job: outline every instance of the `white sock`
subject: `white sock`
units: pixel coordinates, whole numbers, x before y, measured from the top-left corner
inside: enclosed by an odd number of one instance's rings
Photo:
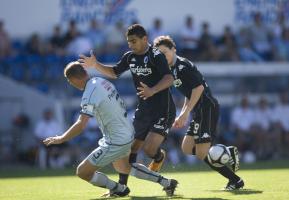
[[[115,182],[111,180],[104,174],[100,172],[95,172],[91,180],[90,179],[90,183],[96,186],[104,188],[107,188],[111,190],[115,188],[116,186],[117,188],[116,187],[117,190],[120,184],[118,184]]]
[[[158,183],[165,187],[169,186],[170,183],[169,180],[163,177],[158,173],[150,170],[145,166],[141,164],[137,163],[133,163],[132,166],[132,168],[130,174],[133,176],[137,177],[137,178],[146,180]]]

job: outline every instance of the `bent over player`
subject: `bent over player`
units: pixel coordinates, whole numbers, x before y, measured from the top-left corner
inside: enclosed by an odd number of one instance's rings
[[[230,190],[238,189],[243,187],[244,183],[242,179],[234,173],[239,169],[239,161],[237,148],[233,146],[226,147],[230,151],[232,170],[225,165],[221,167],[216,167],[211,164],[208,159],[208,153],[215,135],[219,114],[219,105],[217,100],[212,95],[209,87],[195,65],[187,59],[176,55],[176,46],[173,40],[168,36],[159,36],[154,41],[154,46],[158,48],[165,55],[171,70],[174,76],[174,86],[186,97],[180,114],[175,120],[173,126],[177,128],[183,127],[187,121],[192,110],[193,110],[193,119],[190,124],[189,128],[182,142],[182,150],[185,154],[196,155],[199,159],[203,160],[214,170],[218,172],[229,180],[228,184],[226,185],[225,189]]]
[[[134,141],[132,147],[132,151],[130,157],[130,163],[135,163],[137,159],[137,152],[142,148],[147,155],[153,159],[148,168],[154,171],[159,171],[165,158],[165,150],[159,149],[173,123],[175,116],[175,107],[169,89],[173,82],[173,77],[169,69],[165,56],[157,49],[149,46],[147,34],[144,28],[138,24],[134,24],[128,28],[126,35],[127,37],[128,45],[131,50],[124,54],[120,61],[114,66],[105,65],[97,61],[93,53],[88,57],[81,55],[79,60],[84,67],[93,67],[103,74],[111,78],[117,78],[125,71],[130,70],[135,86],[138,91],[139,101],[137,106],[133,123],[136,132]],[[128,175],[120,174],[120,183],[127,184]]]
[[[113,84],[103,78],[95,77],[90,79],[85,69],[81,66],[79,62],[71,62],[66,67],[64,71],[65,76],[71,85],[80,90],[84,90],[81,103],[81,111],[78,119],[66,132],[59,136],[51,137],[44,140],[45,145],[58,144],[62,143],[80,134],[85,127],[90,117],[96,117],[103,136],[99,141],[99,147],[92,151],[90,155],[79,164],[76,174],[82,179],[96,186],[110,189],[109,196],[125,196],[129,194],[130,190],[126,185],[114,182],[104,174],[97,170],[111,163],[119,173],[130,173],[136,177],[158,183],[162,186],[168,196],[172,196],[175,190],[177,181],[173,179],[168,179],[163,177],[159,174],[150,170],[142,164],[134,163],[130,166],[128,160],[134,136],[134,129],[132,123],[127,117],[125,106]]]

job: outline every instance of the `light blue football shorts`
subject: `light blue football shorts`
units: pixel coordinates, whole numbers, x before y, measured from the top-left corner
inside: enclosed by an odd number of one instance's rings
[[[99,167],[103,167],[115,161],[130,155],[132,142],[131,143],[120,146],[118,145],[109,145],[100,146],[94,150],[88,155],[86,159],[93,165]]]

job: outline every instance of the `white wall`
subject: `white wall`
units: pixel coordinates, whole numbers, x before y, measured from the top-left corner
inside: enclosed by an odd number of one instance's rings
[[[133,8],[137,9],[137,12],[141,22],[147,27],[152,27],[152,22],[155,17],[160,17],[163,21],[165,30],[167,31],[176,33],[184,23],[185,16],[190,15],[194,16],[195,23],[198,27],[204,21],[210,22],[211,26],[211,30],[214,32],[219,32],[223,29],[224,25],[228,24],[233,25],[234,15],[234,0],[136,0],[131,2],[128,8]]]
[[[58,4],[59,4],[59,0],[0,0],[0,18],[5,22],[5,26],[10,35],[16,37],[21,37],[29,35],[34,32],[45,34],[50,34],[54,25],[59,22],[60,12]]]
[[[233,28],[242,23],[248,24],[250,21],[250,13],[257,10],[261,12],[268,23],[276,20],[276,13],[280,12],[289,13],[289,2],[282,0],[267,1],[261,0],[169,0],[74,0],[0,0],[0,19],[4,20],[6,24],[6,28],[12,37],[21,37],[29,35],[33,32],[37,32],[46,35],[51,33],[52,27],[56,24],[66,25],[68,23],[62,20],[65,14],[67,20],[72,16],[81,18],[82,24],[81,28],[86,27],[87,18],[94,16],[98,19],[104,19],[108,11],[108,16],[113,16],[114,22],[120,18],[127,20],[136,16],[143,25],[147,28],[151,27],[152,21],[155,17],[160,17],[163,21],[165,29],[170,33],[176,33],[184,22],[185,15],[192,15],[198,27],[203,21],[208,21],[211,26],[211,31],[215,33],[220,33],[225,25],[231,25]],[[288,21],[289,15],[287,14]]]
[[[189,14],[193,15],[196,20],[196,24],[198,24],[205,19],[211,23],[213,31],[220,31],[225,24],[233,24],[233,4],[234,0],[217,0],[219,1],[211,0],[131,0],[126,9],[134,11],[138,17],[140,22],[144,24],[147,28],[151,27],[152,21],[155,17],[159,17],[163,20],[166,30],[170,32],[176,32],[184,21],[184,17]],[[6,30],[14,37],[25,37],[33,32],[37,32],[46,35],[51,33],[52,27],[56,24],[61,23],[61,14],[63,10],[60,5],[61,0],[0,0],[0,19],[4,19]]]

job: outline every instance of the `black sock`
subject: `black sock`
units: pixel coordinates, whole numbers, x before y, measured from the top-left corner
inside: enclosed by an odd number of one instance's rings
[[[135,163],[136,163],[137,159],[137,153],[131,153],[129,156],[129,162],[130,164]]]
[[[194,146],[192,150],[192,155],[196,155],[196,147]]]
[[[119,173],[119,179],[118,183],[122,184],[123,185],[127,185],[129,175],[127,174]]]
[[[153,158],[155,162],[160,162],[163,158],[163,154],[161,153],[161,149],[159,148],[157,152]]]
[[[221,167],[216,167],[212,165],[209,161],[207,157],[204,160],[204,162],[208,164],[210,167],[212,169],[216,171],[220,174],[225,177],[231,181],[236,182],[240,180],[240,177],[238,176],[226,166],[225,165]]]

